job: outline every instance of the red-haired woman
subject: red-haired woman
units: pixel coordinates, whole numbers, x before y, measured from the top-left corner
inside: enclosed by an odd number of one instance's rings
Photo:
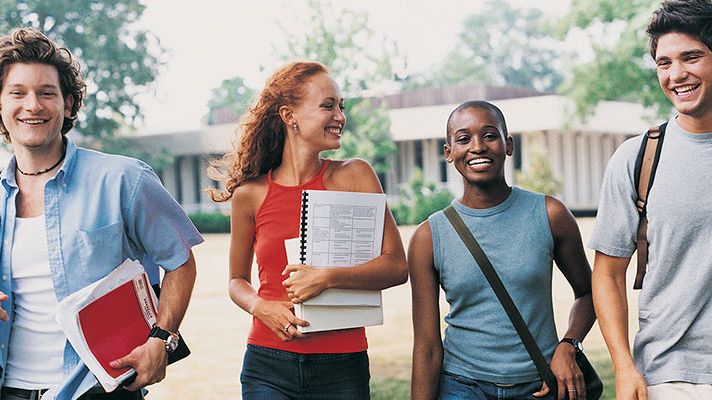
[[[298,332],[296,325],[307,326],[309,322],[296,318],[292,311],[293,304],[312,298],[328,288],[368,289],[379,290],[403,283],[407,278],[406,256],[391,212],[386,213],[382,254],[366,264],[344,268],[316,268],[306,265],[287,265],[284,240],[298,237],[301,191],[307,189],[369,192],[383,192],[377,177],[369,163],[359,159],[339,161],[320,158],[320,152],[339,148],[341,135],[346,122],[341,91],[324,66],[314,62],[293,62],[276,71],[267,81],[255,104],[242,121],[240,144],[235,153],[225,156],[228,164],[225,191],[212,193],[214,200],[225,201],[232,198],[229,296],[238,306],[253,315],[253,324],[249,336],[241,376],[243,399],[281,399],[302,398],[369,399],[369,378],[366,336],[363,328],[305,334]],[[257,258],[260,285],[257,291],[251,285],[251,269],[253,253]]]

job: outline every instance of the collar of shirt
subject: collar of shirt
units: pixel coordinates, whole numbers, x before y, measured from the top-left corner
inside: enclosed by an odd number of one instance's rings
[[[69,138],[65,136],[64,140],[66,141],[65,159],[59,171],[49,180],[55,180],[66,193],[68,190],[68,184],[71,180],[76,163],[77,146]],[[17,188],[16,175],[16,159],[14,154],[8,162],[7,166],[0,174],[0,181],[7,192]]]

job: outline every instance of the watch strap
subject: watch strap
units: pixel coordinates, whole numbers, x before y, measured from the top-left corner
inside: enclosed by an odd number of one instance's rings
[[[149,337],[156,337],[161,339],[165,341],[170,337],[175,335],[176,336],[178,335],[168,331],[161,328],[156,324],[154,324],[149,334]]]
[[[583,351],[583,347],[581,341],[575,338],[565,338],[567,337],[560,339],[560,343],[567,343],[573,346],[577,353]]]
[[[168,331],[161,328],[156,324],[154,325],[149,333],[149,337],[155,337],[160,339],[164,341],[165,350],[169,355],[173,353],[177,348],[179,344],[180,340],[179,334]]]

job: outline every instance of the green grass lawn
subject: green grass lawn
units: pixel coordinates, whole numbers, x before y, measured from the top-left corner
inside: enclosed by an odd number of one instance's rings
[[[371,380],[371,394],[373,400],[404,400],[410,398],[410,380],[400,379],[381,378]],[[604,392],[602,398],[604,400],[611,400],[615,399],[614,381],[614,377],[610,360],[607,359],[603,360],[591,360],[604,383]]]

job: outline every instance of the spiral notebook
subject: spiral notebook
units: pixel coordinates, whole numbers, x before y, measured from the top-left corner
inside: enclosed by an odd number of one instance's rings
[[[305,190],[302,195],[302,203],[298,254],[299,262],[317,267],[348,267],[362,264],[380,255],[382,246],[386,199],[385,194],[372,193]],[[295,307],[295,315],[310,322],[310,326],[299,330],[306,332],[340,329],[381,324],[383,320],[381,292],[369,290],[329,289],[319,295]],[[287,250],[288,259],[296,255],[291,251]]]

